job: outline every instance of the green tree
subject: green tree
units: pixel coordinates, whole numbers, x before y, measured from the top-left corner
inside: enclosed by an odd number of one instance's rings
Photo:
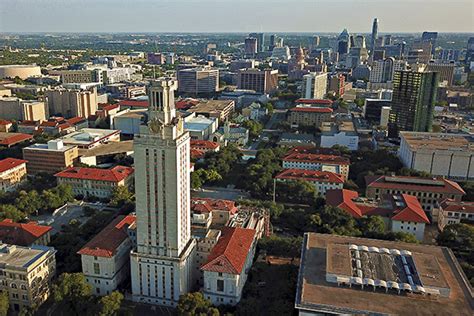
[[[191,173],[190,178],[191,184],[191,188],[195,190],[201,188],[203,184],[203,180],[201,177],[201,172],[198,171],[204,169],[199,169]]]
[[[299,204],[303,204],[314,205],[316,201],[317,195],[316,189],[314,185],[306,181],[296,180],[294,181],[277,181],[276,186],[276,194],[279,201]]]
[[[21,191],[20,191],[18,196],[15,201],[15,204],[17,208],[21,210],[27,214],[30,214],[34,212],[42,207],[42,203],[41,198],[40,196],[36,190],[32,190],[28,192],[27,192],[23,190]]]
[[[250,119],[245,121],[244,122],[242,125],[249,130],[249,135],[251,139],[258,137],[261,133],[263,129],[263,125],[257,121],[251,120]]]
[[[197,315],[202,316],[219,316],[220,314],[218,309],[212,306],[211,302],[204,298],[203,294],[199,292],[193,292],[195,293],[190,293],[180,296],[177,308],[178,312],[178,315],[185,316],[193,316]]]
[[[362,218],[360,221],[360,226],[364,236],[367,237],[372,237],[376,238],[386,232],[386,228],[385,223],[382,217],[380,216],[370,216],[368,217]]]
[[[9,306],[9,296],[8,291],[0,291],[0,316],[5,316],[8,314]]]
[[[0,205],[0,218],[5,219],[10,219],[14,221],[14,222],[18,222],[25,219],[26,215],[15,207],[14,205],[8,204],[3,204],[5,205]]]
[[[101,316],[112,316],[117,314],[121,306],[122,301],[124,298],[123,294],[117,291],[113,291],[112,293],[108,295],[101,298],[100,300],[101,310],[99,314]]]
[[[124,206],[124,205],[132,202],[133,193],[129,190],[127,186],[117,186],[113,191],[110,203],[111,205],[116,207],[120,207]]]
[[[81,273],[64,273],[60,275],[60,276],[56,284],[53,285],[53,296],[56,303],[64,303],[64,305],[72,308],[73,312],[77,315],[79,315],[88,308],[92,293],[92,286],[88,284],[83,274]]]

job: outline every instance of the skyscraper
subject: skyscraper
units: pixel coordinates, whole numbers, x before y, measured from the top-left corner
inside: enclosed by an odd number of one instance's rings
[[[376,18],[375,17],[373,22],[372,29],[370,47],[371,52],[372,54],[375,48],[375,44],[378,37],[378,19]]]
[[[350,40],[350,36],[347,30],[348,29],[344,29],[338,37],[337,40],[337,52],[341,55],[347,54],[348,53],[351,46]]]
[[[265,49],[265,38],[264,33],[251,33],[250,32],[249,37],[258,39],[257,40],[257,52],[263,52]]]
[[[249,57],[253,57],[257,53],[258,45],[258,41],[257,39],[252,37],[249,37],[245,39],[245,55]]]
[[[436,44],[438,33],[439,32],[430,32],[426,31],[422,33],[422,39],[421,37],[422,42],[430,42],[432,47],[431,54],[434,54],[435,52]]]
[[[400,71],[396,71],[394,77],[394,83],[392,100],[391,105],[392,109],[390,115],[389,133],[394,136],[400,131],[408,131],[427,132],[431,131],[434,110],[434,106],[436,101],[439,74],[434,72]]]
[[[149,99],[148,124],[140,127],[140,134],[136,135],[134,141],[137,232],[137,248],[131,252],[131,269],[132,291],[134,301],[161,305],[176,306],[180,295],[189,292],[193,284],[192,262],[194,258],[196,241],[191,237],[190,223],[191,219],[190,206],[190,137],[183,127],[183,122],[176,114],[174,99],[174,90],[176,90],[176,81],[167,79],[152,82],[148,90]]]

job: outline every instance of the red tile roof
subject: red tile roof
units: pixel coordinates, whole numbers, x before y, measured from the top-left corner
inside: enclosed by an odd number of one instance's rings
[[[191,148],[195,148],[199,149],[203,148],[205,149],[214,150],[220,147],[219,143],[206,140],[191,140],[190,142]]]
[[[302,98],[296,100],[295,103],[306,104],[316,104],[332,106],[333,102],[332,100],[322,99],[306,99]]]
[[[72,125],[76,125],[76,124],[85,122],[87,120],[83,117],[72,117],[74,118],[67,119],[66,122]]]
[[[29,140],[30,140],[34,137],[32,135],[20,133],[9,133],[4,137],[0,137],[0,145],[5,146],[10,146],[19,143]]]
[[[391,219],[399,221],[407,221],[430,224],[430,222],[418,199],[414,196],[406,194],[400,195],[402,204],[401,206],[396,205],[397,200],[393,200],[395,210]]]
[[[292,112],[299,112],[318,113],[331,113],[334,111],[330,108],[322,107],[309,107],[306,106],[302,107],[295,107],[290,109],[289,111]]]
[[[333,155],[337,156],[340,155],[340,152],[336,150],[329,148],[323,148],[311,146],[296,146],[294,147],[288,151],[286,155],[288,156],[291,154],[297,153],[302,154],[308,154],[327,155]]]
[[[242,228],[228,227],[224,227],[222,230],[222,235],[217,243],[212,249],[207,261],[201,268],[201,270],[213,272],[216,272],[232,274],[240,274],[245,264],[248,255],[251,249],[255,236],[255,230]]]
[[[116,166],[110,169],[84,168],[86,167],[71,167],[56,174],[55,173],[55,177],[70,178],[100,181],[104,181],[117,182],[121,181],[129,176],[133,174],[134,170],[132,167],[120,166]]]
[[[460,194],[464,196],[465,192],[459,185],[459,184],[453,181],[439,177],[440,178],[426,178],[402,176],[388,176],[383,175],[379,176],[367,176],[365,179],[368,188],[391,189],[426,192],[453,194]]]
[[[344,183],[344,179],[342,175],[331,172],[314,170],[294,169],[284,169],[282,172],[275,176],[276,179],[295,180],[311,181],[315,182],[340,183]]]
[[[82,248],[77,253],[81,255],[85,255],[110,258],[114,256],[118,247],[128,238],[127,228],[136,221],[136,216],[132,215],[126,216],[118,216]]]
[[[221,199],[203,198],[192,198],[191,205],[191,211],[198,213],[205,213],[209,212],[213,210],[226,211],[231,214],[235,214],[239,209],[235,206],[235,201]]]
[[[185,110],[186,110],[198,104],[199,104],[199,100],[191,99],[183,99],[185,100],[180,100],[175,102],[175,105],[176,109]]]
[[[144,108],[148,107],[149,104],[148,101],[144,100],[121,100],[119,103],[121,107],[135,107]]]
[[[12,124],[12,122],[7,120],[1,119],[0,120],[0,125],[7,125]]]
[[[59,123],[56,121],[44,121],[42,122],[41,122],[40,126],[45,127],[56,127]]]
[[[98,106],[101,110],[108,111],[115,109],[119,107],[119,104],[114,104],[100,103],[102,104],[98,104]]]
[[[23,246],[28,246],[34,243],[38,239],[50,231],[53,227],[39,225],[35,222],[23,223],[16,223],[9,219],[5,219],[0,222],[0,240],[5,243]]]
[[[351,161],[347,158],[342,156],[332,155],[319,154],[303,153],[291,153],[283,158],[283,161],[294,162],[320,163],[330,164],[345,165],[349,165]]]
[[[462,201],[458,202],[451,199],[444,199],[440,204],[440,205],[444,212],[450,212],[469,213],[474,213],[474,202]]]
[[[6,159],[0,160],[0,173],[1,173],[10,169],[22,165],[20,164],[24,164],[28,161],[26,160],[19,159],[13,158],[4,158]]]
[[[358,192],[345,189],[331,189],[326,191],[326,204],[343,209],[355,218],[359,218],[363,216],[362,210],[353,200],[359,197]]]
[[[206,153],[205,151],[192,148],[190,150],[190,155],[192,159],[200,159],[204,157]]]

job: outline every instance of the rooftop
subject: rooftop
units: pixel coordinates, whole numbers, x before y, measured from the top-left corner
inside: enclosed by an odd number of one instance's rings
[[[192,212],[201,213],[207,213],[213,210],[226,211],[234,215],[238,210],[236,206],[234,201],[230,200],[220,199],[205,198],[201,198],[193,197],[191,203],[191,208]]]
[[[127,228],[136,221],[136,217],[132,214],[127,216],[118,216],[82,248],[77,253],[81,255],[85,255],[110,258],[114,256],[118,248],[128,237]]]
[[[332,100],[322,99],[308,99],[300,98],[302,99],[298,99],[294,102],[297,104],[314,104],[330,106],[334,103],[333,102]]]
[[[415,315],[472,315],[471,298],[467,280],[463,280],[463,275],[452,252],[448,248],[389,241],[324,234],[308,233],[304,237],[302,256],[297,286],[296,307],[303,310],[327,313],[350,314],[402,315],[408,313]],[[343,283],[352,284],[351,288]],[[422,294],[427,292],[433,295]]]
[[[380,176],[367,176],[365,179],[368,188],[391,189],[395,189],[412,191],[433,192],[464,195],[465,191],[456,182],[446,179],[440,177],[436,178],[427,178],[403,176],[388,176],[382,175]]]
[[[285,169],[274,177],[277,179],[294,180],[312,181],[317,182],[340,183],[344,183],[344,178],[340,175],[335,173],[324,171],[311,170],[297,169]]]
[[[331,113],[334,111],[330,108],[326,107],[321,107],[303,106],[299,106],[292,108],[288,111],[293,112],[297,112],[316,113]]]
[[[102,145],[87,149],[83,148],[79,148],[79,156],[86,157],[101,156],[105,156],[124,153],[129,153],[133,152],[133,140],[127,140],[125,141],[115,142],[111,142]]]
[[[55,174],[56,177],[66,178],[70,178],[86,180],[117,182],[121,181],[133,174],[134,170],[132,167],[120,166],[116,166],[110,169],[87,168],[83,167],[72,167]]]
[[[206,263],[202,265],[201,269],[205,271],[233,274],[240,274],[245,264],[247,256],[251,249],[255,236],[255,230],[251,229],[228,227],[224,227],[222,230],[222,235],[216,245],[213,247]]]
[[[8,170],[19,166],[26,163],[27,161],[25,160],[13,158],[6,158],[2,160],[0,160],[0,173],[2,173]]]
[[[9,245],[0,243],[0,269],[10,268],[23,269],[25,270],[36,263],[38,259],[45,255],[49,253],[51,255],[57,252],[52,248],[38,245],[34,245],[30,247],[26,247],[13,245]]]
[[[443,150],[473,152],[474,150],[474,143],[469,141],[466,135],[457,134],[435,133],[411,132],[400,132],[401,139],[406,141],[411,150],[416,150],[425,149],[430,151],[435,150]]]
[[[220,147],[219,143],[206,140],[191,140],[190,142],[191,148],[201,148],[212,149],[216,149]]]
[[[204,112],[218,112],[222,111],[227,110],[228,107],[233,107],[234,105],[234,101],[232,100],[207,100],[205,101],[201,101],[197,104],[192,107],[187,111],[191,112],[195,112],[197,113]]]
[[[333,135],[342,132],[346,133],[346,135],[352,135],[356,136],[357,134],[354,125],[352,121],[340,121],[338,122],[323,122],[321,128],[322,135]]]
[[[460,202],[452,200],[453,199],[446,199],[440,203],[440,205],[444,212],[450,212],[469,213],[474,214],[474,202],[464,201],[460,201]]]
[[[283,158],[283,161],[296,162],[320,163],[333,164],[349,165],[351,161],[347,158],[342,156],[332,155],[321,154],[303,153],[299,153],[293,152]]]
[[[106,138],[121,132],[118,130],[102,129],[84,128],[80,130],[69,134],[61,138],[65,144],[77,145],[81,146],[82,145],[86,145],[98,142]]]
[[[32,135],[20,133],[10,133],[0,132],[0,145],[3,146],[10,146],[19,143],[29,140],[30,140],[34,137]]]
[[[28,246],[32,244],[39,238],[50,231],[53,227],[39,225],[35,222],[23,223],[16,223],[9,219],[5,219],[0,222],[0,240],[5,243],[23,246]]]

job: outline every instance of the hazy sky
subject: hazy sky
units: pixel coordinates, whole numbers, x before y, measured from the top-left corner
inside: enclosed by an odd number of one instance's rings
[[[164,32],[249,32],[253,31],[276,32],[339,32],[346,26],[350,32],[370,32],[373,17],[378,17],[380,21],[379,31],[384,32],[418,32],[426,30],[445,32],[474,32],[474,0],[285,0],[118,0],[0,0],[0,32]]]

